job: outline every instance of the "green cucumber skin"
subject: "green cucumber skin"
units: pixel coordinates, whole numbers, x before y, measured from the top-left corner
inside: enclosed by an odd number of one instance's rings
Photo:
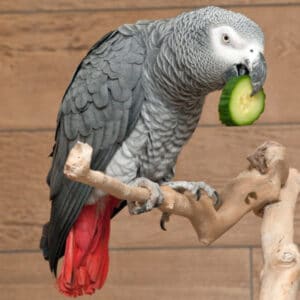
[[[229,107],[230,100],[233,88],[235,87],[238,81],[240,81],[241,77],[234,77],[228,82],[224,88],[222,93],[221,98],[219,105],[219,113],[220,121],[224,124],[228,126],[237,126],[233,120]]]
[[[263,101],[262,108],[260,112],[255,119],[249,120],[249,122],[245,122],[242,124],[239,123],[234,121],[234,117],[231,115],[230,106],[230,102],[233,90],[238,83],[244,80],[249,78],[248,74],[243,76],[235,77],[231,79],[226,84],[226,85],[223,90],[219,104],[219,118],[222,123],[228,126],[245,126],[253,124],[260,116],[264,111],[265,107],[265,101]],[[263,94],[263,98],[265,99],[265,94],[263,90],[262,90],[258,92]]]

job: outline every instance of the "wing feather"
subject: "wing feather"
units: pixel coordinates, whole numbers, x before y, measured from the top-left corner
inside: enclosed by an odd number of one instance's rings
[[[92,189],[88,186],[68,180],[63,174],[63,169],[68,153],[77,140],[86,142],[93,146],[94,150],[91,167],[103,171],[120,145],[132,131],[138,119],[144,99],[144,94],[141,82],[141,75],[145,56],[145,52],[134,34],[126,36],[116,31],[107,35],[92,47],[77,69],[70,85],[65,93],[59,113],[52,164],[47,180],[50,187],[50,194],[52,205],[48,237],[48,256],[51,270],[56,273],[58,259],[63,255],[66,237],[84,205],[87,201]]]

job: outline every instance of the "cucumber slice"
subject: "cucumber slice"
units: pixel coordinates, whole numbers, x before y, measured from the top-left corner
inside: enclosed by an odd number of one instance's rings
[[[235,77],[228,81],[224,88],[220,99],[219,106],[219,116],[222,123],[229,126],[237,126],[250,125],[256,120],[260,117],[264,110],[265,104],[265,94],[262,88],[256,95],[251,96],[252,91],[251,78],[247,75],[243,75],[245,76]]]

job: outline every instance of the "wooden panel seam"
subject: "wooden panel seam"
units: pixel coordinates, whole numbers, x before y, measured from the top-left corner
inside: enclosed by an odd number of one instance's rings
[[[34,127],[30,128],[30,127],[26,128],[20,127],[21,128],[15,127],[17,128],[0,128],[0,136],[1,134],[12,133],[44,133],[42,132],[49,133],[55,133],[56,128],[50,128]],[[300,126],[300,122],[276,122],[274,123],[258,123],[254,125],[250,126],[253,127],[261,127],[288,126]],[[224,127],[224,125],[218,124],[212,124],[214,123],[202,124],[201,123],[195,128],[220,128]]]
[[[151,247],[113,247],[109,248],[109,251],[114,252],[121,252],[144,251],[166,251],[164,250],[172,251],[176,251],[197,250],[201,251],[212,250],[230,250],[245,249],[249,249],[252,257],[253,249],[261,249],[261,245],[213,245],[208,247],[202,246],[173,246]],[[0,248],[0,255],[5,255],[9,254],[13,255],[16,254],[37,253],[41,253],[41,249],[9,249],[1,250]]]
[[[193,9],[198,8],[205,7],[208,5],[200,5],[198,6],[188,5],[186,6],[155,6],[133,7],[120,7],[102,8],[94,7],[96,8],[78,9],[46,9],[24,10],[0,10],[0,15],[17,14],[41,14],[62,13],[77,13],[114,12],[139,11],[144,10],[148,10],[148,11],[160,9],[161,10]],[[300,2],[281,2],[277,3],[275,2],[273,3],[250,3],[220,4],[216,3],[217,6],[230,9],[231,8],[264,7],[264,8],[268,7],[272,8],[273,7],[291,7],[296,6],[294,7],[300,6]]]
[[[250,300],[253,300],[254,298],[254,284],[253,261],[253,249],[256,248],[256,247],[250,246],[249,247],[249,284]],[[259,247],[257,247],[257,248],[261,248]]]

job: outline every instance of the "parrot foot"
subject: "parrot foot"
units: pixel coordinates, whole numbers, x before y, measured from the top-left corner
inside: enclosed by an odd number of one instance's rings
[[[222,203],[216,190],[208,185],[204,182],[203,181],[199,182],[176,181],[175,181],[173,182],[164,182],[163,185],[166,185],[179,192],[182,193],[187,190],[191,192],[196,198],[198,200],[200,199],[201,195],[201,190],[203,190],[207,193],[209,197],[213,199],[213,204],[215,208],[218,208],[221,204]],[[165,231],[166,231],[166,228],[165,223],[169,221],[171,215],[167,213],[163,213],[161,217],[160,224],[161,229]]]
[[[130,185],[138,187],[142,187],[147,188],[150,192],[150,198],[144,204],[140,205],[136,203],[128,201],[128,205],[129,213],[133,215],[135,215],[150,211],[155,207],[157,207],[162,204],[163,200],[163,195],[158,184],[146,178],[142,177],[135,179]]]
[[[183,192],[186,190],[190,191],[196,198],[198,200],[200,199],[202,190],[206,192],[207,193],[209,197],[213,199],[213,204],[215,208],[219,207],[222,203],[220,198],[216,190],[204,182],[203,181],[197,182],[177,181],[173,181],[175,182],[167,182],[162,185],[166,185],[179,192]]]

